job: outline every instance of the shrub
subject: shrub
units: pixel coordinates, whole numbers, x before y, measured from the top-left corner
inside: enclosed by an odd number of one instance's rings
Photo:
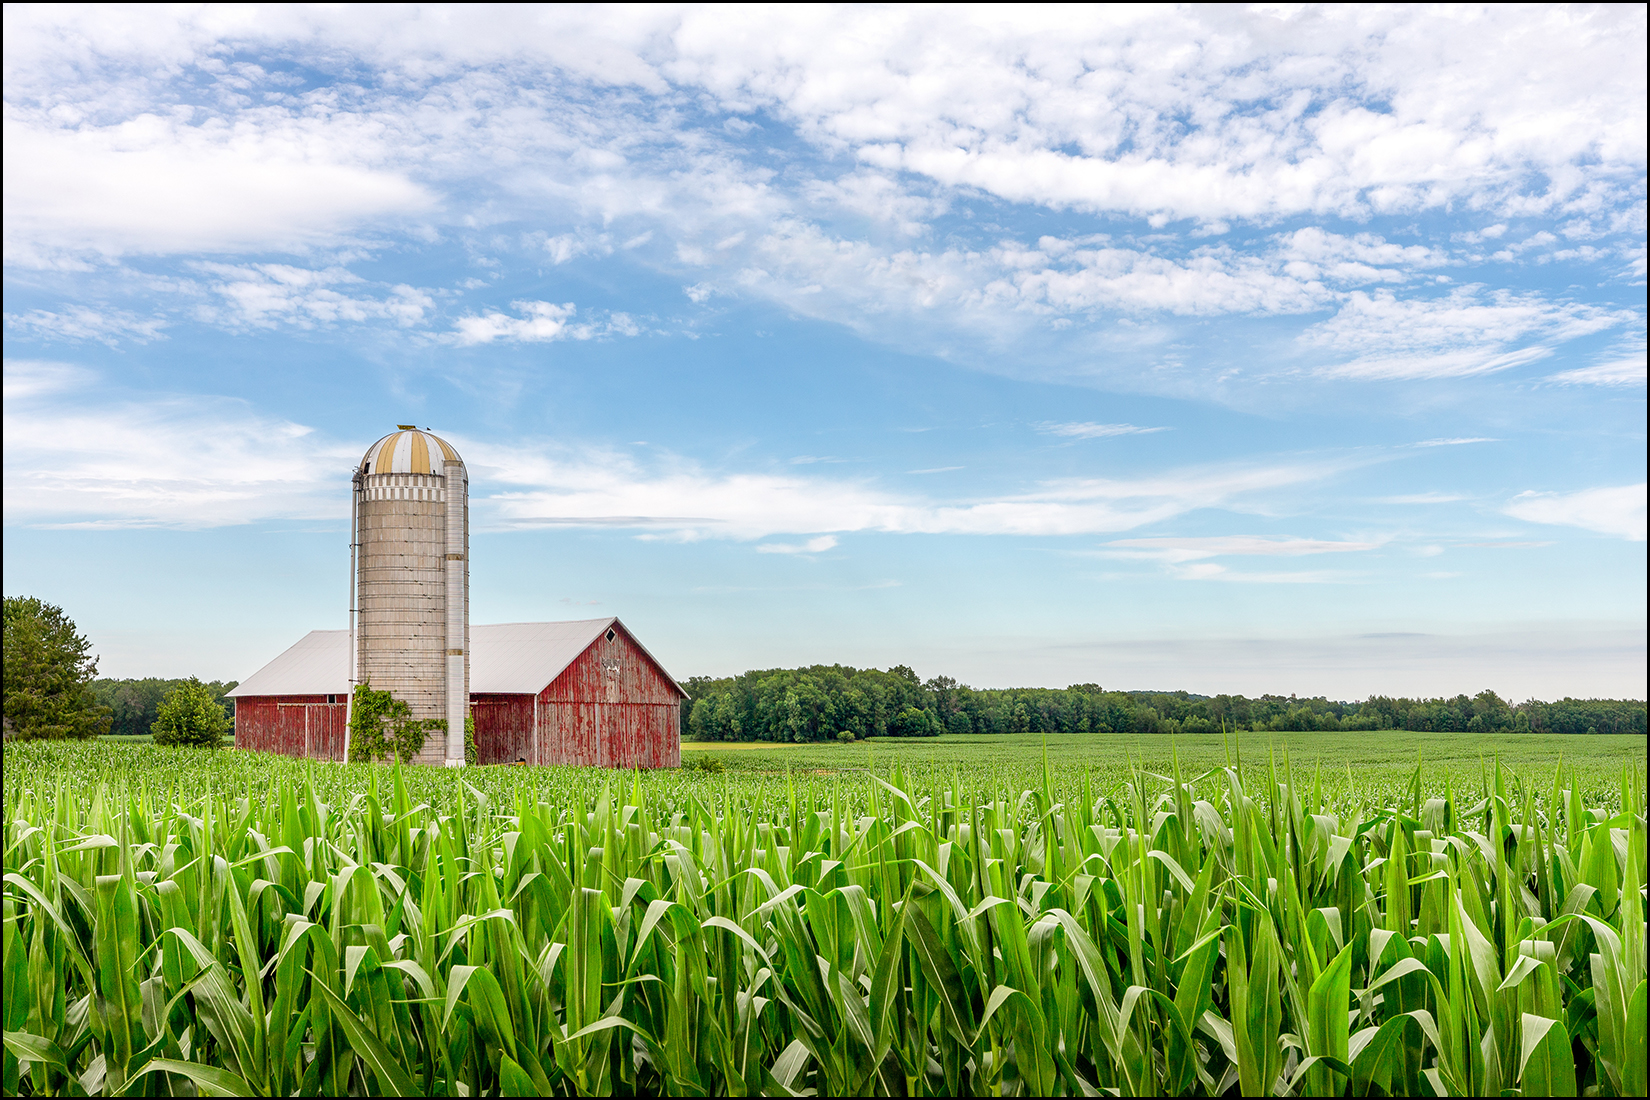
[[[705,753],[696,753],[684,760],[681,766],[684,770],[702,771],[711,774],[723,774],[726,770],[725,763],[719,758]]]
[[[836,740],[841,743],[852,743],[855,739],[855,734],[850,730],[843,729],[836,734]]]
[[[151,727],[154,743],[164,746],[219,748],[230,729],[230,721],[224,709],[215,699],[210,689],[194,677],[169,692],[159,705],[157,718]]]

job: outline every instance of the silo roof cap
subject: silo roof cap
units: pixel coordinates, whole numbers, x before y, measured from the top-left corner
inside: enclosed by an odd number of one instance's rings
[[[463,466],[463,460],[448,442],[429,432],[401,426],[399,430],[383,437],[366,450],[360,468],[364,474],[444,474],[446,465]]]

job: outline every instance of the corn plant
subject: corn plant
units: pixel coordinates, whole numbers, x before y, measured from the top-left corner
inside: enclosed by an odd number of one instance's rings
[[[1642,770],[1624,769],[1613,808],[1587,804],[1573,770],[1530,785],[1494,767],[1462,798],[1417,766],[1408,786],[1359,803],[1354,776],[1326,800],[1320,773],[1298,785],[1289,767],[1228,765],[1191,776],[1138,770],[1104,790],[1085,777],[992,791],[975,777],[903,774],[785,786],[778,797],[752,798],[738,780],[496,771],[480,786],[403,769],[294,763],[241,754],[234,771],[189,788],[140,769],[89,783],[12,746],[6,749],[4,865],[4,1091],[9,1095],[1221,1095],[1645,1095],[1645,802]]]

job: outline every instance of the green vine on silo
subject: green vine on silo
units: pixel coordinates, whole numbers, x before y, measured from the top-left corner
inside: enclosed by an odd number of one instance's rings
[[[369,684],[360,684],[355,687],[350,720],[350,745],[348,757],[351,762],[380,761],[391,755],[401,763],[408,763],[421,751],[431,731],[447,728],[445,719],[417,719],[412,717],[410,706],[391,692],[372,690]]]

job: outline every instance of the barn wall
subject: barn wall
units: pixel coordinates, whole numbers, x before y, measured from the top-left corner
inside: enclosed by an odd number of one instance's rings
[[[540,763],[614,768],[652,768],[680,766],[679,706],[673,704],[597,703],[562,703],[540,704]]]
[[[331,696],[338,702],[328,703],[326,695],[286,695],[282,696],[250,696],[237,698],[235,721],[235,745],[237,749],[334,760],[342,759],[346,708],[342,695]]]
[[[495,694],[477,693],[472,695],[472,712],[474,716],[478,764],[511,764],[519,758],[534,762],[533,741],[534,697],[530,694]]]
[[[651,768],[680,766],[680,694],[672,683],[621,627],[616,626],[614,639],[598,638],[540,694],[538,763],[620,768]]]

